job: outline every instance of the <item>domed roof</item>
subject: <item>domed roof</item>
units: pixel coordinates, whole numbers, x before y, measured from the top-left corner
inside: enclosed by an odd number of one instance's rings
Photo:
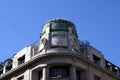
[[[57,29],[55,30],[60,29],[61,29],[65,31],[66,30],[68,30],[68,27],[71,27],[73,32],[74,33],[76,37],[78,37],[77,34],[75,27],[75,26],[72,22],[62,18],[57,18],[50,20],[46,22],[43,26],[43,28],[42,33],[43,31],[46,26],[46,24],[49,24],[50,28],[51,26],[51,30]]]
[[[65,23],[69,26],[74,27],[75,25],[70,21],[66,19],[60,18],[56,18],[51,20],[50,20],[45,23],[45,24],[48,23],[53,23],[51,22],[60,23]]]

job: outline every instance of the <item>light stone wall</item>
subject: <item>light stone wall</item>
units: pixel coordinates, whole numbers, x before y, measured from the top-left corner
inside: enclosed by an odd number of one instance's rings
[[[100,58],[100,66],[105,67],[105,61],[104,57],[102,53],[96,49],[90,46],[88,47],[87,48],[88,56],[89,60],[93,61],[93,55],[95,55]]]
[[[32,52],[31,54],[32,48],[33,47],[29,46],[24,48],[18,52],[16,53],[18,54],[14,55],[13,60],[13,68],[15,68],[19,66],[18,63],[18,59],[21,57],[25,55],[25,62],[29,61],[31,58]]]
[[[54,56],[54,53],[53,56],[49,57],[50,58],[46,58],[40,59],[41,60],[35,62],[31,65],[27,66],[29,67],[24,69],[23,67],[22,72],[18,72],[12,76],[11,75],[11,80],[16,80],[20,77],[24,75],[24,80],[38,80],[38,71],[42,70],[44,67],[48,67],[48,70],[50,66],[61,65],[67,65],[71,68],[73,65],[75,68],[75,70],[79,70],[79,68],[82,72],[82,76],[85,76],[81,78],[83,79],[81,80],[94,80],[94,76],[96,75],[100,77],[101,79],[102,80],[120,80],[116,78],[103,70],[98,67],[87,62],[81,58],[75,57],[73,53],[73,56],[71,56],[67,55],[67,54],[63,56],[59,54],[58,56]],[[67,80],[71,80],[76,77],[71,77],[71,79],[67,78],[69,79],[64,79]],[[48,73],[43,72],[47,75],[48,75],[49,71]],[[73,75],[76,73],[71,73],[71,75]],[[47,80],[49,79],[45,79],[43,80]],[[53,80],[55,79],[51,79],[49,80]]]
[[[48,66],[63,65],[68,64],[76,67],[76,69],[79,68],[84,71],[87,71],[88,72],[88,77],[90,77],[86,80],[94,80],[94,76],[97,75],[98,76],[103,80],[110,80],[108,79],[113,80],[120,80],[118,79],[114,79],[114,77],[106,73],[102,70],[95,66],[92,66],[92,65],[85,62],[81,59],[69,57],[62,57],[58,56],[60,57],[52,57],[45,60],[44,63],[49,64],[44,66]],[[41,68],[43,67],[38,64],[36,67],[36,68],[33,69],[40,70],[40,68],[43,69]],[[87,74],[85,75],[82,76],[87,76]],[[76,73],[72,73],[70,74],[74,74]],[[82,80],[84,80],[83,78]],[[105,74],[107,75],[104,75]]]
[[[85,53],[81,53],[80,49],[82,48],[76,34],[74,33],[73,32],[74,24],[66,20],[65,21],[63,20],[65,22],[68,29],[68,31],[65,30],[61,31],[50,31],[50,22],[47,23],[43,26],[42,35],[40,38],[39,42],[38,47],[30,46],[28,46],[16,53],[12,59],[13,59],[13,67],[14,74],[6,73],[2,75],[4,76],[0,76],[0,80],[17,80],[19,77],[24,76],[24,80],[38,80],[38,73],[41,69],[43,72],[43,80],[77,80],[76,77],[76,70],[82,71],[81,72],[81,80],[94,80],[94,76],[96,75],[100,77],[101,79],[102,80],[120,80],[120,77],[116,76],[105,69],[105,61],[104,57],[102,53],[91,46],[89,45],[85,47]],[[60,66],[68,66],[70,70],[70,76],[67,78],[59,79],[61,78],[55,79],[53,79],[49,77],[49,71],[50,67],[55,66],[55,65]],[[93,59],[93,55],[95,55],[100,58],[100,65],[95,64]],[[18,65],[18,59],[23,56],[24,54],[25,56],[25,63]],[[65,35],[65,37],[61,37],[60,35]],[[14,70],[17,69],[20,71],[15,70],[17,71],[15,72]],[[64,48],[63,46],[68,46]],[[6,75],[10,74],[11,75],[7,76]],[[5,75],[7,77],[4,77]],[[61,18],[60,20],[62,20]],[[70,25],[71,24],[73,25]],[[54,47],[55,46],[57,47]],[[30,63],[27,63],[28,62]]]

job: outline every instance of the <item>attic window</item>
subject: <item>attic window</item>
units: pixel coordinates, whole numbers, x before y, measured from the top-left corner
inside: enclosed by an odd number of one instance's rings
[[[112,65],[112,70],[115,74],[116,73],[118,72],[118,68],[114,65]]]
[[[25,55],[21,56],[23,57],[18,58],[18,65],[19,65],[25,62]]]
[[[100,65],[100,58],[98,56],[94,55],[93,56],[93,60],[95,64]]]
[[[106,63],[106,69],[109,70],[110,70],[111,66],[111,62],[110,64],[107,60],[105,63]]]

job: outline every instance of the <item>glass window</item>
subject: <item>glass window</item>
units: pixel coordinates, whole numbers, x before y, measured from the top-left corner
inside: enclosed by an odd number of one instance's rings
[[[25,55],[24,55],[18,59],[18,65],[19,65],[25,62]]]
[[[81,80],[81,72],[80,71],[76,71],[76,74],[77,80]]]
[[[8,66],[6,66],[6,72],[12,69],[12,64]]]
[[[4,63],[0,62],[0,71],[3,67],[3,64]]]
[[[78,37],[77,34],[77,32],[74,26],[69,26],[72,27],[72,33],[77,37]]]
[[[57,23],[53,22],[51,26],[51,30],[54,31],[68,31],[68,29],[65,23]]]
[[[3,69],[0,69],[0,76],[3,72]]]
[[[43,27],[42,32],[43,35],[46,31],[46,27]]]
[[[45,33],[47,28],[50,27],[50,23],[46,23],[43,27],[42,30],[42,34],[44,34]]]
[[[94,63],[100,65],[100,58],[95,55],[93,55],[93,59]]]
[[[69,75],[69,68],[67,67],[52,67],[50,70],[50,77],[68,77]]]
[[[42,71],[42,70],[38,72],[38,80],[42,80],[42,75],[43,77]]]
[[[105,61],[105,65],[107,70],[110,70],[111,67],[111,63],[107,61]]]

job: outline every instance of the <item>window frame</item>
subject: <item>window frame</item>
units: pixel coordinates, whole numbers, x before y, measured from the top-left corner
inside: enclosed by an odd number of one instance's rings
[[[100,65],[101,60],[100,57],[97,56],[93,54],[93,60],[95,64]]]
[[[25,55],[24,55],[20,57],[18,59],[18,65],[25,63]]]
[[[70,73],[69,71],[69,67],[65,66],[54,66],[50,68],[50,72],[49,73],[51,78],[60,78],[58,77],[62,78],[60,77],[64,78],[69,77]]]

